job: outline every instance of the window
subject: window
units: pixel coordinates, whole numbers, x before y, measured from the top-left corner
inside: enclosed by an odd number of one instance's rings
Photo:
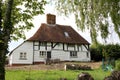
[[[73,58],[77,58],[77,51],[70,51],[70,57]]]
[[[26,59],[27,53],[22,53],[21,51],[20,56],[21,61],[22,60],[26,60],[27,58]]]
[[[69,37],[69,36],[68,32],[64,32],[65,37]]]
[[[45,58],[46,56],[46,51],[40,51],[39,56]]]

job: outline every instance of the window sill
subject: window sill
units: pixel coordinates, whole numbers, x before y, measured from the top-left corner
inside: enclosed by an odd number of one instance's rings
[[[18,60],[27,60],[27,58],[21,58]]]
[[[75,56],[76,57],[69,57],[72,58],[79,58]]]

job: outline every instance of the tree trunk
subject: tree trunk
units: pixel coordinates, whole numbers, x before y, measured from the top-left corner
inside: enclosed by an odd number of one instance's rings
[[[0,20],[1,25],[0,23],[0,80],[5,80],[5,58],[7,57],[5,57],[8,52],[8,43],[10,40],[10,36],[12,29],[11,18],[11,14],[12,10],[13,0],[8,0],[6,7],[6,11],[5,14],[3,27],[2,28],[2,24],[1,20],[3,19],[2,16]],[[0,10],[1,8],[0,12],[1,11],[2,11],[1,4],[0,2]],[[0,13],[3,13],[1,12]],[[1,14],[0,15],[1,16]]]
[[[2,26],[2,5],[1,7],[2,3],[2,0],[0,2],[0,80],[5,80],[5,76],[4,73],[5,75],[4,64],[4,60],[3,56],[4,58],[3,53],[4,53],[3,50],[3,46],[2,48],[3,44],[3,39]]]

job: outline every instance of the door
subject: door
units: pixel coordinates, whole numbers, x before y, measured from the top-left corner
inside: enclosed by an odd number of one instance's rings
[[[48,51],[47,54],[47,59],[50,59],[51,57],[51,51]]]

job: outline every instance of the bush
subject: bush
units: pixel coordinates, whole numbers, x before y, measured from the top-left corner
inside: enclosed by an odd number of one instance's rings
[[[120,80],[120,71],[113,71],[110,76],[104,78],[104,80]]]
[[[116,60],[119,58],[120,52],[120,45],[118,44],[109,44],[105,45],[101,44],[96,45],[98,46],[91,46],[90,50],[91,54],[91,59],[95,61],[101,61],[103,57],[108,58],[112,58]]]
[[[90,48],[91,56],[91,60],[96,61],[101,61],[103,56],[102,53],[102,49],[104,49],[104,45],[99,44],[96,46],[91,46]]]
[[[120,70],[120,59],[119,59],[117,60],[116,61],[116,68],[114,69],[119,70]]]

